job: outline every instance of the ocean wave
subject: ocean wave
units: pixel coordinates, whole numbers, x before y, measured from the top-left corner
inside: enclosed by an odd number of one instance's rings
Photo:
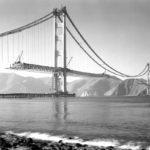
[[[32,138],[38,140],[50,141],[55,142],[63,141],[65,143],[70,143],[74,144],[75,143],[79,143],[83,145],[95,146],[100,147],[110,147],[108,146],[116,147],[116,148],[125,150],[128,149],[135,150],[139,150],[143,148],[142,142],[131,142],[133,141],[123,143],[121,144],[122,143],[118,140],[114,139],[100,139],[88,140],[84,140],[78,137],[68,138],[66,136],[62,135],[59,136],[47,134],[48,133],[31,132],[25,132],[19,133],[11,131],[7,131],[6,134],[13,134],[22,137]],[[150,150],[150,146],[146,147],[143,147],[147,150]]]
[[[142,143],[138,142],[136,143],[132,142],[128,142],[124,144],[119,146],[118,148],[123,149],[127,149],[136,150],[140,150],[142,146]]]

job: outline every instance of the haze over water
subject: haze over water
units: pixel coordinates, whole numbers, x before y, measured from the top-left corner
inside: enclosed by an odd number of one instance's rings
[[[133,149],[137,149],[143,147],[149,147],[150,137],[150,101],[148,97],[101,97],[99,98],[49,98],[27,99],[0,99],[0,127],[1,131],[10,131],[14,133],[20,133],[23,135],[49,140],[53,135],[55,140],[61,137],[79,137],[78,141],[86,141],[90,142],[94,140],[96,145],[104,145],[103,141],[107,141],[109,144],[122,146],[127,145]]]

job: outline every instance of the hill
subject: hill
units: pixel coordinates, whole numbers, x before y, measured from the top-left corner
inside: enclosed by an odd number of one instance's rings
[[[68,90],[69,88],[70,92],[75,92],[77,96],[111,96],[113,92],[113,91],[118,85],[121,81],[120,79],[113,77],[109,78],[83,78],[79,80],[73,82],[68,85]]]
[[[136,96],[145,95],[146,93],[147,88],[146,84],[146,80],[142,79],[127,79],[123,81],[122,81],[115,90],[112,94],[112,96]]]
[[[15,74],[1,73],[0,76],[0,93],[45,93],[49,92],[50,88],[48,84],[46,84],[46,79],[38,79],[31,77],[23,77]]]
[[[92,77],[88,78],[81,78],[72,82],[68,82],[68,91],[72,93],[76,93],[77,96],[105,96],[134,96],[145,95],[147,86],[145,85],[146,81],[143,79],[129,79],[123,80],[123,81],[118,78],[111,76],[113,77],[105,78],[96,78]],[[0,93],[47,93],[51,92],[51,78],[42,78],[24,77],[20,76],[16,74],[8,73],[0,73]]]

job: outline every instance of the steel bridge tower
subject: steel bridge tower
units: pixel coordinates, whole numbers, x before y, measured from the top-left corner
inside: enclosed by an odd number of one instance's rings
[[[55,8],[53,14],[54,12],[54,64],[53,79],[53,88],[56,94],[58,93],[62,93],[66,95],[68,94],[67,89],[67,82],[66,59],[67,59],[66,54],[66,7],[64,7],[60,10],[56,9]],[[60,56],[62,57],[59,57]]]

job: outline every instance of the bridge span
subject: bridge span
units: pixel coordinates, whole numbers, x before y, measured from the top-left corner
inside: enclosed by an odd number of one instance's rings
[[[64,68],[60,67],[54,68],[56,67],[45,66],[33,64],[26,63],[20,62],[16,62],[13,64],[12,65],[10,68],[7,69],[20,70],[31,71],[35,72],[33,71],[48,73],[53,73],[54,71],[57,72],[63,72],[64,70]],[[67,68],[66,69],[67,75],[71,76],[86,77],[110,77],[110,75],[103,73],[97,74],[99,73],[93,73],[85,72],[74,70]]]

